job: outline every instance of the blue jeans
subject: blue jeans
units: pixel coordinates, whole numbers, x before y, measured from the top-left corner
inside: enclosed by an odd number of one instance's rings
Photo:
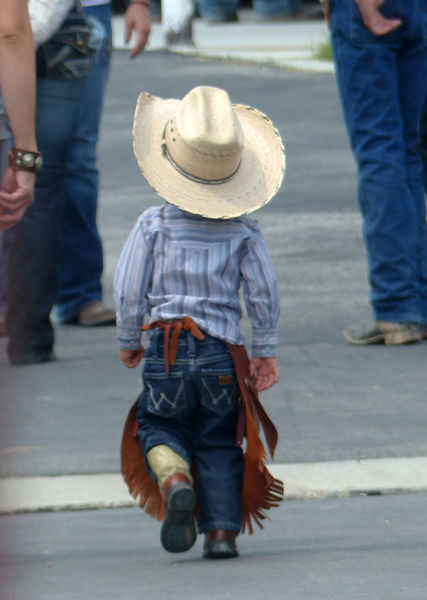
[[[9,337],[8,352],[11,362],[23,361],[34,356],[46,356],[52,351],[54,336],[49,316],[56,297],[59,260],[61,214],[65,196],[66,161],[70,142],[74,133],[81,94],[85,80],[62,81],[44,78],[37,78],[36,134],[39,149],[43,153],[44,165],[36,177],[34,201],[14,230],[14,241],[9,260],[9,292],[7,322]]]
[[[170,367],[170,374],[166,375],[163,357],[164,349],[163,332],[155,332],[145,355],[143,374],[144,388],[138,404],[139,435],[144,453],[157,445],[167,445],[184,458],[190,465],[194,464],[197,473],[196,486],[200,509],[198,527],[200,534],[215,529],[226,529],[239,532],[241,528],[240,498],[243,472],[242,449],[236,445],[236,431],[239,403],[239,394],[233,363],[226,344],[206,334],[204,340],[200,341],[187,332],[181,332],[179,342],[176,364]]]
[[[201,17],[207,19],[212,19],[224,17],[229,17],[234,15],[240,3],[240,0],[197,0],[197,4]],[[300,0],[253,0],[253,7],[258,16],[269,17],[276,15],[291,14],[297,12],[300,7]]]
[[[385,0],[382,9],[386,16],[402,16],[403,25],[386,36],[374,36],[363,24],[359,10],[353,0],[335,1],[331,3],[331,32],[338,87],[351,145],[358,167],[358,200],[363,219],[363,230],[367,251],[369,279],[371,291],[370,298],[375,320],[402,322],[427,323],[427,231],[421,160],[417,145],[417,122],[427,90],[427,3],[423,0]]]
[[[427,195],[427,96],[426,96],[423,107],[420,117],[419,124],[419,143],[420,151],[423,163],[423,172],[424,190]]]
[[[105,4],[85,8],[85,14],[92,27],[92,45],[94,52],[91,69],[84,88],[79,107],[76,127],[70,145],[67,161],[65,188],[65,198],[61,234],[61,254],[56,311],[60,320],[73,320],[81,308],[89,302],[102,299],[103,248],[96,221],[97,215],[98,187],[99,176],[96,164],[96,148],[105,88],[108,77],[110,63],[112,39],[111,26],[111,4]]]

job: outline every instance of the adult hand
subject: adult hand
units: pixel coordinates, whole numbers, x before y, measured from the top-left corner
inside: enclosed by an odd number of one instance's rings
[[[365,26],[375,35],[385,35],[398,28],[402,24],[402,20],[397,18],[389,19],[383,16],[379,9],[383,3],[383,0],[355,0],[361,14]]]
[[[137,366],[141,361],[145,353],[145,349],[141,346],[140,348],[136,349],[127,350],[119,349],[119,355],[122,362],[127,368],[133,368]]]
[[[278,382],[280,377],[279,369],[278,367],[276,358],[270,357],[253,357],[249,363],[249,370],[250,376],[256,378],[255,388],[260,392],[268,389]]]
[[[132,32],[135,32],[136,39],[135,44],[130,53],[130,58],[132,59],[143,50],[148,40],[150,32],[150,20],[149,7],[145,4],[135,2],[130,4],[125,13],[126,41],[128,43],[131,38]]]
[[[0,232],[15,225],[23,216],[26,210],[33,200],[34,196],[34,186],[35,174],[28,171],[20,170],[15,171],[10,168],[8,168],[3,179],[0,194]]]

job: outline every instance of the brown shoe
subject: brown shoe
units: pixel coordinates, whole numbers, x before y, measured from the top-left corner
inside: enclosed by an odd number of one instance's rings
[[[197,535],[193,512],[195,505],[195,495],[193,487],[187,477],[182,473],[177,472],[170,476],[165,482],[161,489],[162,496],[167,506],[167,514],[161,529],[161,543],[165,550],[172,553],[184,552],[192,547],[196,540]]]
[[[419,342],[422,338],[421,329],[417,324],[380,321],[373,321],[375,322],[350,327],[343,331],[344,337],[351,343],[357,345],[383,344],[392,345],[401,345]]]
[[[236,545],[236,535],[235,531],[218,529],[210,531],[205,534],[204,550],[203,557],[208,558],[220,559],[231,558],[238,556],[238,553]]]
[[[79,312],[77,318],[77,324],[85,326],[111,326],[116,324],[116,312],[105,306],[99,301],[93,301],[83,306],[83,307]]]

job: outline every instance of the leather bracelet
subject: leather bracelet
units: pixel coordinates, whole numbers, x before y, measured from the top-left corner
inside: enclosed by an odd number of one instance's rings
[[[13,148],[8,155],[8,162],[9,166],[13,171],[22,170],[34,173],[38,172],[41,169],[43,162],[41,153],[18,148]]]

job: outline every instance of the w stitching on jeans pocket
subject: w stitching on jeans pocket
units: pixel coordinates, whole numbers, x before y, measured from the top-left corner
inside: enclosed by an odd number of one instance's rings
[[[154,414],[165,417],[170,417],[175,415],[187,407],[187,403],[183,374],[179,372],[171,374],[167,377],[158,373],[144,372],[144,379],[147,410]]]
[[[219,414],[224,414],[237,407],[237,381],[234,372],[226,370],[201,369],[201,374],[202,390],[201,401],[204,406]]]

